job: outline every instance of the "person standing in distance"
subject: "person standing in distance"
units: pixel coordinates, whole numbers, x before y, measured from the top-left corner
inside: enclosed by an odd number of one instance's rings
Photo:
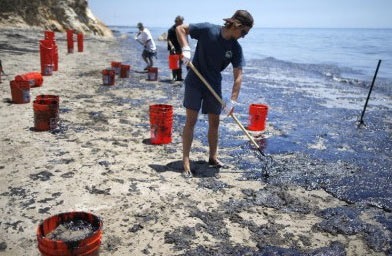
[[[167,41],[168,43],[168,50],[171,56],[172,55],[178,54],[180,55],[182,54],[182,50],[177,38],[176,31],[176,27],[183,24],[184,18],[181,16],[177,16],[175,19],[175,23],[168,31]],[[180,60],[179,65],[179,69],[172,70],[173,81],[183,81],[182,74],[182,60]]]
[[[225,18],[223,26],[208,23],[184,24],[176,27],[176,31],[179,42],[182,48],[182,60],[187,66],[191,59],[191,49],[189,44],[187,35],[197,40],[197,44],[192,63],[201,74],[209,83],[220,97],[222,97],[221,83],[222,79],[221,73],[230,63],[233,68],[233,83],[231,95],[231,101],[237,101],[242,83],[242,69],[245,63],[241,45],[238,43],[238,39],[245,37],[253,26],[254,22],[252,15],[247,10],[237,10],[231,18]],[[186,120],[183,131],[183,164],[185,177],[191,177],[190,158],[189,156],[193,139],[194,129],[200,108],[203,114],[208,114],[208,121],[209,165],[219,168],[225,166],[218,159],[218,141],[219,117],[222,110],[222,106],[194,72],[190,70],[187,75],[185,81],[185,91],[183,104],[186,109]],[[232,109],[224,111],[231,113]]]
[[[144,70],[148,70],[151,67],[153,67],[153,57],[157,57],[156,45],[149,30],[145,28],[143,24],[139,22],[137,25],[137,27],[139,30],[135,37],[135,40],[139,42],[144,48],[142,53],[142,57],[144,61],[145,61],[147,65]]]

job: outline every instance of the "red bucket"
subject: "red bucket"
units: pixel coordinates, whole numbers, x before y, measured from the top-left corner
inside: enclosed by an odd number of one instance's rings
[[[50,40],[40,40],[40,52],[41,70],[41,74],[45,76],[46,75],[52,75],[52,74],[54,67],[54,42]]]
[[[78,52],[83,52],[84,48],[84,37],[82,33],[78,33],[77,36],[77,40]]]
[[[47,102],[50,102],[54,104],[57,104],[57,106],[55,110],[58,110],[53,114],[55,114],[55,118],[56,118],[58,122],[59,118],[59,109],[60,97],[56,95],[52,95],[42,94],[36,96],[35,100],[43,100]]]
[[[56,101],[59,106],[60,98],[58,95],[52,95],[44,94],[40,94],[42,95],[37,95],[35,99],[36,100],[47,100]]]
[[[171,134],[172,136],[173,113],[173,108],[171,105],[161,104],[158,104],[149,106],[150,126],[150,140],[151,144],[166,144],[171,143],[172,139]]]
[[[130,65],[122,64],[121,63],[120,74],[120,78],[129,78],[130,69]]]
[[[103,85],[114,85],[115,83],[115,70],[111,69],[106,69],[102,70],[102,73]]]
[[[176,55],[169,55],[168,58],[169,67],[171,70],[175,70],[179,69],[180,55],[174,54]]]
[[[121,68],[121,62],[112,61],[111,64],[112,69],[114,70],[116,75],[120,74]]]
[[[149,69],[148,67],[147,80],[150,81],[157,81],[158,79],[158,68],[154,67],[150,67]]]
[[[54,62],[53,71],[58,71],[58,47],[56,43],[55,44],[55,40],[53,46],[54,46],[53,53],[53,60]]]
[[[15,81],[28,81],[31,88],[32,87],[37,87],[42,86],[43,82],[43,78],[40,72],[30,72],[24,74],[15,76]]]
[[[88,256],[98,256],[101,244],[103,224],[102,220],[98,217],[90,213],[82,212],[68,212],[52,216],[44,220],[38,227],[36,233],[38,244],[38,249],[43,256],[55,256],[66,255],[71,256],[75,255]]]
[[[11,92],[12,102],[18,104],[29,103],[30,101],[30,86],[29,82],[24,80],[18,81],[12,80],[14,81],[10,81],[10,86]]]
[[[59,97],[54,95],[38,95],[33,102],[34,118],[34,127],[36,131],[46,131],[55,129],[58,125],[59,115]]]
[[[53,71],[57,71],[58,69],[58,49],[55,38],[55,33],[52,31],[44,31],[44,36],[45,40],[51,41],[53,45],[53,66]]]
[[[55,35],[54,31],[44,31],[44,38],[47,40],[51,40],[51,41],[55,40]]]
[[[255,131],[263,131],[265,128],[268,111],[268,106],[264,104],[251,104],[249,107],[249,117],[248,130]]]
[[[67,45],[68,53],[73,53],[74,51],[74,42],[73,35],[74,31],[70,29],[68,29],[66,30],[67,36]]]

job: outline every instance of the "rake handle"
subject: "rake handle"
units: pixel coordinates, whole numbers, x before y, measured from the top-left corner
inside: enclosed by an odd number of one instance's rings
[[[222,99],[216,92],[208,82],[196,68],[191,61],[190,63],[189,61],[188,65],[199,78],[205,85],[222,106],[226,105],[225,104],[225,103]],[[245,134],[252,143],[258,150],[264,157],[265,155],[261,150],[259,146],[252,136],[251,136],[238,119],[234,114],[232,111],[229,115],[231,116],[240,128]]]

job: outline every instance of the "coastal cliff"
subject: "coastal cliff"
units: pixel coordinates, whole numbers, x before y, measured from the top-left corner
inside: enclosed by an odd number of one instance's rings
[[[112,33],[110,29],[94,15],[88,7],[88,0],[4,0],[0,0],[0,28],[11,27],[17,27],[24,28],[32,26],[59,32],[63,32],[67,29],[71,29],[88,34],[93,34],[106,37],[111,37]]]

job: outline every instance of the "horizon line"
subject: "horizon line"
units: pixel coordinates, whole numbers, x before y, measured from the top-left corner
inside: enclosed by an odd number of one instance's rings
[[[256,26],[252,28],[263,29],[392,29],[392,27],[290,27],[278,26],[274,27],[270,26]],[[105,23],[106,26],[111,27],[131,27],[138,28],[134,25],[106,25]],[[164,26],[149,26],[147,27],[154,28],[167,28]],[[169,28],[170,28],[170,26],[166,27]]]

